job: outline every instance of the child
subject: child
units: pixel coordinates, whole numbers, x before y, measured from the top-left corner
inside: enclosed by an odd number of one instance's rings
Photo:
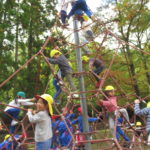
[[[63,25],[67,26],[69,24],[66,24],[67,12],[68,4],[75,1],[76,0],[61,0],[61,12],[60,10],[61,21]]]
[[[146,130],[148,134],[148,141],[147,145],[150,146],[150,102],[148,102],[147,107],[147,108],[140,109],[139,103],[140,105],[140,100],[136,99],[134,102],[135,104],[134,110],[136,115],[143,115],[147,117],[147,121]]]
[[[71,66],[70,66],[68,61],[66,57],[58,50],[57,49],[53,49],[50,54],[50,56],[53,58],[48,58],[48,61],[52,64],[58,64],[59,68],[60,69],[62,78],[66,77],[67,80],[70,86],[71,90],[72,91],[76,91],[76,88],[72,80],[72,70]],[[73,94],[73,97],[79,97],[79,95],[77,94]]]
[[[85,12],[90,19],[92,17],[92,13],[90,9],[89,9],[85,0],[76,0],[72,7],[72,8],[68,15],[68,19],[70,19],[70,17],[74,15],[77,10],[81,10]]]
[[[127,121],[128,120],[129,122],[129,117],[127,112],[126,109],[117,109],[119,108],[117,104],[117,97],[115,95],[115,90],[113,86],[110,85],[105,87],[105,92],[106,98],[103,100],[98,101],[98,105],[100,106],[104,106],[107,112],[108,116],[109,127],[112,134],[113,136],[114,134],[115,118],[115,114],[118,110],[119,111],[123,114]]]
[[[58,150],[59,148],[59,137],[58,126],[60,122],[59,118],[60,120],[60,115],[53,115],[52,118],[52,122],[53,136],[52,141],[51,150]]]
[[[91,25],[90,27],[88,23],[89,17],[83,14],[81,17],[82,23],[81,21],[81,26],[82,28],[81,33],[82,37],[84,37],[86,41],[87,42],[92,41],[94,37],[93,31],[91,29]]]
[[[83,132],[83,122],[82,109],[80,106],[77,110],[78,110],[79,114],[78,118],[72,121],[73,126],[74,124],[78,124],[79,131],[82,132]],[[88,122],[95,122],[100,119],[96,118],[89,117],[88,120]]]
[[[82,31],[82,36],[88,41],[92,41],[94,37],[92,30],[88,27],[84,27]]]
[[[83,133],[83,123],[82,108],[80,107],[79,106],[77,110],[79,114],[78,118],[72,121],[72,125],[77,124],[78,124],[78,127],[76,133],[76,137],[75,135],[76,142],[79,142],[79,143],[78,147],[79,146],[83,146],[84,145],[80,143],[80,141],[83,141],[84,139],[84,135],[80,134]],[[99,118],[95,118],[89,117],[88,120],[88,122],[95,122],[99,120]],[[92,137],[93,136],[89,137],[92,138]]]
[[[142,133],[143,132],[142,128],[142,124],[139,120],[138,122],[136,122],[135,130],[137,135],[140,136]]]
[[[89,63],[89,70],[93,70],[91,71],[94,72],[93,74],[96,80],[97,80],[96,87],[97,88],[99,88],[101,81],[101,79],[97,77],[104,69],[105,68],[104,64],[101,60],[94,58],[90,58],[86,56],[82,56],[82,62],[85,64]]]
[[[23,140],[23,136],[21,135],[15,135],[14,134],[13,139],[8,133],[5,137],[3,142],[1,143],[0,144],[0,150],[22,150],[21,141]]]
[[[28,113],[27,113],[29,120],[31,123],[35,123],[35,134],[36,150],[49,150],[51,146],[52,138],[52,128],[51,119],[51,115],[53,115],[53,111],[52,107],[53,99],[49,94],[44,94],[40,96],[36,96],[36,97],[38,100],[36,105],[37,109],[36,111],[31,110],[33,109],[28,109]]]
[[[0,150],[6,150],[8,147],[9,140],[8,140],[10,136],[11,135],[7,134],[4,139],[4,141],[0,143]]]
[[[34,99],[25,99],[26,97],[25,93],[21,91],[19,92],[17,92],[17,97],[8,104],[9,105],[11,106],[7,106],[4,111],[6,112],[6,116],[8,114],[9,119],[11,123],[10,130],[11,133],[14,133],[15,129],[15,125],[19,122],[16,121],[18,118],[20,111],[19,107],[22,105],[29,106],[27,105],[31,105],[35,104],[29,101],[33,101],[36,99],[32,98]],[[12,118],[10,117],[9,116],[9,115],[13,117]],[[13,106],[15,107],[10,107]],[[13,108],[16,107],[18,108]]]
[[[66,125],[63,120],[59,123],[58,128],[60,136],[59,138],[60,144],[62,147],[71,146],[72,137],[66,126]],[[63,116],[65,117],[66,124],[67,122],[68,127],[72,133],[73,130],[71,124],[71,122],[73,118],[75,115],[71,110],[69,112],[69,109],[65,107],[62,109]]]

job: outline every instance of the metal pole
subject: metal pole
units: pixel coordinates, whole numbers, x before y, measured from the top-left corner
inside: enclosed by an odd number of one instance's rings
[[[74,17],[73,25],[74,27],[74,32],[75,44],[77,45],[76,52],[76,57],[78,72],[82,72],[82,66],[81,53],[81,49],[78,47],[80,44],[78,30],[77,32],[78,27],[76,18]],[[85,93],[81,93],[80,95],[81,97],[80,102],[82,110],[83,122],[83,130],[85,133],[89,132],[89,125],[88,121],[87,108],[86,97]],[[79,83],[80,91],[83,92],[85,91],[84,80],[82,73],[81,76],[79,78]],[[91,150],[91,143],[89,142],[90,143],[85,143],[85,150]],[[89,135],[86,135],[85,138],[85,140],[90,140]]]

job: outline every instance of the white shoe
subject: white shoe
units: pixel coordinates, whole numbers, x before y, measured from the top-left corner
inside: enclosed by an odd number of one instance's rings
[[[12,120],[11,125],[12,126],[14,126],[18,124],[18,121]]]
[[[71,98],[71,96],[67,96],[67,99],[70,100]]]
[[[65,84],[61,81],[59,81],[59,85],[61,86]]]
[[[150,146],[150,140],[147,144],[147,146]]]
[[[73,94],[73,96],[72,94],[73,98],[79,98],[79,94]]]

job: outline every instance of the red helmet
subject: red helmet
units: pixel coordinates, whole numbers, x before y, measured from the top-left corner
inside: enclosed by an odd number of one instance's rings
[[[50,118],[52,118],[52,120],[56,119],[60,117],[60,115],[54,115]]]
[[[82,108],[80,107],[79,106],[77,110],[79,111],[77,112],[82,112]]]

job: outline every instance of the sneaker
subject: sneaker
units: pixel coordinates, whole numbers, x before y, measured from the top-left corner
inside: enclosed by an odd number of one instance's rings
[[[127,122],[125,125],[125,126],[127,129],[132,128],[135,124],[134,123],[130,123],[130,126]]]
[[[12,120],[11,125],[12,126],[14,126],[18,124],[18,121],[14,120]]]
[[[79,94],[73,94],[72,97],[75,98],[79,98]]]
[[[125,142],[123,145],[124,148],[130,148],[130,142]]]
[[[147,146],[150,146],[150,141],[148,141],[147,144]]]
[[[71,100],[71,96],[67,96],[68,101],[70,98]]]
[[[59,81],[59,85],[61,86],[64,85],[63,81]]]

